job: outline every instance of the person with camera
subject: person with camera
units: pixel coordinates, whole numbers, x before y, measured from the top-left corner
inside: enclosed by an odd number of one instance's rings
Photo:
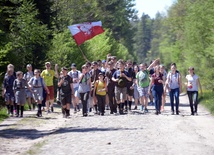
[[[123,60],[119,60],[118,63],[118,67],[120,68],[116,71],[114,73],[112,77],[112,81],[116,82],[115,91],[115,98],[119,109],[119,113],[122,114],[123,114],[123,112],[124,102],[126,98],[127,88],[127,81],[131,81],[132,79],[131,80],[129,73],[123,69],[125,69],[125,62]],[[120,101],[120,97],[122,96],[122,98]]]
[[[73,79],[66,73],[68,73],[68,69],[65,67],[63,67],[62,70],[63,76],[59,78],[58,83],[58,87],[60,87],[60,93],[61,97],[62,109],[63,116],[64,118],[68,118],[70,115],[70,111],[71,99],[73,95],[74,97],[73,81]]]

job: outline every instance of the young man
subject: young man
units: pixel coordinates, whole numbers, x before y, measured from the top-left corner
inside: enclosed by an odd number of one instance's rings
[[[147,69],[147,64],[145,63],[140,64],[140,70],[137,74],[136,77],[136,81],[138,89],[138,90],[140,97],[141,111],[146,112],[148,112],[147,105],[148,107],[148,101],[149,95],[148,91],[150,82],[149,75],[149,70],[156,65],[156,64],[159,60],[160,59],[156,59]]]
[[[125,64],[123,60],[119,60],[118,64],[119,70],[115,71],[112,78],[112,81],[116,82],[115,91],[115,95],[116,101],[118,105],[119,109],[119,113],[122,114],[123,114],[123,110],[124,104],[125,98],[126,100],[127,86],[126,88],[127,81],[131,81],[131,79],[127,71],[123,70],[125,69]],[[122,95],[122,99],[120,101],[120,95]]]
[[[115,87],[115,83],[116,82],[112,81],[112,77],[114,73],[117,70],[113,68],[115,67],[114,66],[113,62],[109,61],[108,64],[108,68],[105,75],[106,76],[107,88],[108,92],[107,93],[109,99],[110,113],[110,114],[117,113],[117,104],[115,100],[115,92],[114,94]]]
[[[134,85],[133,81],[136,77],[135,78],[135,73],[132,65],[133,65],[131,61],[129,59],[127,62],[127,70],[131,78],[131,81],[128,81],[127,84],[127,100],[125,100],[125,109],[126,113],[128,110],[128,106],[129,106],[129,110],[131,110],[132,100],[134,93]]]
[[[91,96],[93,97],[94,103],[95,112],[97,115],[98,111],[97,106],[97,101],[96,96],[93,96],[94,86],[97,79],[98,81],[99,73],[101,72],[98,68],[98,64],[95,60],[94,62],[92,62],[93,69],[88,73],[91,75],[91,89],[92,87],[91,92]]]
[[[76,69],[76,64],[74,63],[72,63],[71,68],[72,69],[69,73],[68,71],[68,75],[73,79],[74,95],[72,99],[72,100],[74,111],[75,114],[77,111],[80,111],[79,106],[79,101],[78,92],[79,82],[79,78],[81,73],[80,71]]]
[[[66,118],[70,116],[70,109],[71,99],[74,95],[73,83],[73,79],[66,73],[68,73],[68,69],[65,67],[63,67],[62,70],[63,76],[59,78],[58,85],[58,87],[62,88],[60,90],[60,92],[62,105],[62,109],[63,117]]]
[[[49,107],[49,102],[51,105],[51,110],[53,113],[54,109],[53,111],[54,95],[54,87],[53,83],[54,75],[57,79],[58,77],[58,66],[56,63],[55,68],[55,73],[52,69],[51,71],[51,64],[50,62],[46,62],[45,65],[46,69],[42,71],[41,76],[44,80],[50,92],[50,94],[47,94],[46,101],[47,115],[50,112]]]

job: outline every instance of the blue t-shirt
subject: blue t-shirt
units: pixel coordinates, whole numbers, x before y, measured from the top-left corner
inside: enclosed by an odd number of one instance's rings
[[[116,86],[122,88],[126,87],[128,81],[125,77],[121,77],[120,75],[123,73],[128,77],[130,77],[129,73],[126,71],[122,71],[122,72],[121,74],[121,71],[119,70],[118,70],[114,72],[113,76],[115,79],[119,79],[117,83],[116,82]]]

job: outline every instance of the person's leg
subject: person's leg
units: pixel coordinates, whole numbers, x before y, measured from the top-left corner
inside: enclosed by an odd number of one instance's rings
[[[106,99],[106,95],[102,96],[101,97],[101,101],[102,99],[101,104],[101,115],[104,115],[105,111]]]
[[[108,94],[109,102],[110,110],[110,114],[113,114],[114,110],[114,106],[113,103],[114,105],[113,98],[113,93],[109,91]]]
[[[158,94],[155,87],[154,89],[153,87],[152,92],[152,94],[154,98],[154,101],[156,110],[155,114],[159,115],[158,114]]]
[[[20,104],[18,102],[17,104],[16,117],[20,117],[19,116]]]
[[[174,96],[175,94],[176,107],[176,114],[179,115],[179,95],[180,93],[179,88],[176,88],[175,91]]]
[[[163,87],[162,86],[158,86],[157,92],[158,94],[158,111],[160,115],[160,112],[162,101]]]
[[[119,113],[121,112],[121,108],[120,99],[120,91],[118,87],[115,87],[115,97],[116,103],[118,107]]]
[[[189,101],[191,113],[191,115],[194,115],[193,104],[193,93],[191,91],[187,91],[187,93]]]
[[[149,87],[145,87],[147,88],[144,88],[144,96],[143,101],[144,99],[145,112],[148,112],[147,105],[148,107],[148,100],[149,94],[148,93]]]
[[[31,103],[31,97],[29,96],[29,92],[28,95],[27,99],[29,110],[32,110]]]
[[[96,95],[97,101],[98,110],[98,114],[101,114],[101,109],[102,99],[100,95]]]
[[[170,101],[170,102],[172,114],[174,114],[174,89],[172,89],[169,91]]]
[[[195,91],[194,94],[194,104],[195,110],[194,111],[197,116],[198,114],[197,112],[198,108],[198,91]]]
[[[24,105],[24,104],[19,105],[21,106],[21,113],[20,117],[23,117]]]
[[[10,112],[12,117],[13,117],[14,111],[14,101],[12,100],[10,100]]]

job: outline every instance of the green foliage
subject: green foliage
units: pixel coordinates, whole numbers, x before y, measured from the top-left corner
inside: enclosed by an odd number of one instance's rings
[[[5,108],[0,107],[0,121],[1,123],[4,119],[8,118],[7,109]]]
[[[202,103],[214,116],[214,103],[213,105],[214,101],[214,92],[212,91],[207,91],[203,93],[203,98],[200,98],[200,103]]]

